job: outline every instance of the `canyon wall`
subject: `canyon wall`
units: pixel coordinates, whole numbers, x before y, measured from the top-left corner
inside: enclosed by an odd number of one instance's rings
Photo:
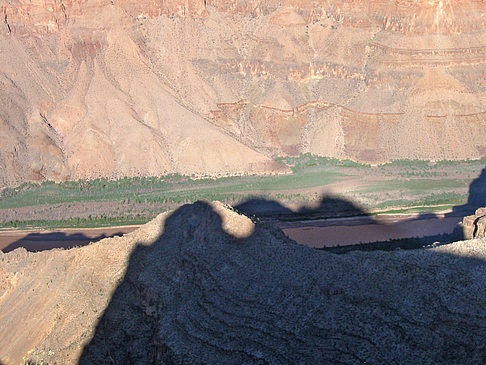
[[[298,1],[118,1],[92,0],[38,1],[0,1],[0,145],[0,180],[3,186],[29,180],[133,176],[172,173],[216,175],[255,173],[285,173],[286,168],[273,161],[273,157],[310,152],[319,155],[377,163],[399,158],[434,159],[457,159],[478,158],[486,155],[486,31],[486,4],[482,1]]]

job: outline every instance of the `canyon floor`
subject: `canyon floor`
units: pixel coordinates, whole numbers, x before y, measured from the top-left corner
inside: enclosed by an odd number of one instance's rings
[[[19,247],[34,251],[58,247],[69,248],[130,231],[153,218],[159,213],[199,199],[206,199],[224,201],[247,215],[270,221],[299,243],[320,248],[427,236],[450,235],[464,216],[473,213],[476,208],[486,205],[483,160],[455,162],[396,161],[391,164],[376,166],[304,155],[297,158],[286,158],[285,163],[292,172],[284,175],[250,176],[198,179],[177,175],[154,178],[127,178],[116,180],[101,179],[89,181],[82,180],[60,183],[24,184],[16,188],[3,189],[0,201],[0,248],[6,252]]]
[[[161,212],[201,199],[222,201],[261,217],[272,216],[282,220],[299,220],[382,213],[422,213],[464,208],[471,215],[477,207],[486,205],[484,194],[486,177],[484,173],[485,160],[432,162],[406,160],[375,166],[322,158],[311,155],[305,155],[295,158],[289,158],[284,161],[290,173],[282,175],[248,176],[196,179],[189,176],[175,175],[147,178],[126,178],[115,180],[103,179],[70,181],[62,183],[45,182],[40,184],[26,183],[14,188],[4,188],[0,195],[0,229],[87,228],[143,224]],[[277,206],[266,204],[265,200],[278,202]]]

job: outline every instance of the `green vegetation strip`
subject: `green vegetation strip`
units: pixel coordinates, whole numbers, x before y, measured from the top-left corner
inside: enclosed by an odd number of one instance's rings
[[[199,199],[222,200],[227,200],[231,194],[245,192],[264,192],[288,190],[292,190],[326,185],[339,180],[345,174],[325,169],[315,171],[307,171],[301,174],[297,174],[273,176],[245,176],[214,179],[195,179],[191,177],[176,175],[161,177],[146,177],[125,178],[114,180],[105,179],[70,181],[61,183],[45,182],[40,184],[28,183],[23,184],[16,188],[6,188],[1,192],[0,201],[0,209],[60,203],[98,201],[120,201],[125,200],[170,203],[180,203],[191,202]]]
[[[73,228],[94,228],[118,226],[139,225],[147,223],[150,219],[142,217],[117,217],[115,218],[99,217],[93,218],[72,218],[64,220],[39,220],[17,221],[12,221],[0,223],[0,229],[5,231],[5,228],[22,230],[35,229]]]
[[[414,200],[406,199],[389,200],[382,203],[376,205],[374,209],[384,209],[396,207],[413,207],[415,210],[417,206],[428,208],[443,205],[448,205],[452,206],[465,204],[467,201],[467,194],[452,193],[448,192],[449,193],[435,193],[422,198]]]
[[[132,178],[84,180],[61,182],[26,183],[14,188],[5,188],[0,191],[0,209],[9,209],[50,204],[66,204],[66,220],[16,221],[0,222],[0,228],[38,228],[98,227],[144,223],[163,209],[202,199],[217,200],[234,204],[256,197],[286,202],[311,203],[320,198],[317,193],[320,188],[344,179],[354,182],[357,186],[342,194],[342,198],[350,200],[365,207],[369,211],[386,211],[392,213],[424,212],[439,207],[450,207],[464,204],[468,198],[467,189],[473,178],[479,174],[486,164],[486,158],[480,160],[444,161],[397,160],[377,166],[350,161],[303,154],[293,157],[275,157],[276,160],[290,167],[293,172],[287,175],[265,176],[238,176],[215,178],[199,178],[175,174],[158,177],[136,177]],[[95,202],[116,202],[128,205],[123,217],[113,217],[97,216],[98,212],[91,213],[96,218],[69,218],[70,203],[91,202],[90,210]],[[134,207],[138,207],[138,216],[130,211]]]
[[[402,214],[425,213],[434,213],[438,212],[451,210],[456,204],[446,204],[444,205],[440,205],[424,206],[418,207],[416,206],[408,208],[407,207],[394,209],[380,210],[369,213],[371,215],[381,215]]]

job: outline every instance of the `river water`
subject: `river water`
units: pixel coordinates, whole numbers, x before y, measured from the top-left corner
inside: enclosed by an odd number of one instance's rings
[[[391,215],[365,216],[304,221],[286,222],[278,222],[277,224],[284,232],[288,236],[300,244],[316,248],[342,246],[404,238],[431,236],[441,234],[450,234],[461,220],[461,216],[432,215],[420,216],[407,214],[409,215]],[[86,229],[69,229],[53,231],[40,230],[22,231],[0,231],[0,250],[7,252],[19,247],[23,247],[30,251],[41,251],[56,248],[68,248],[85,245],[103,238],[116,236],[131,232],[137,228],[136,226],[127,226],[123,227],[117,227]]]
[[[458,216],[430,215],[426,216],[408,215],[384,215],[372,217],[356,217],[310,221],[304,222],[280,223],[279,225],[286,235],[302,245],[318,248],[351,245],[362,243],[366,243],[416,237],[433,236],[441,234],[451,234],[463,217]]]

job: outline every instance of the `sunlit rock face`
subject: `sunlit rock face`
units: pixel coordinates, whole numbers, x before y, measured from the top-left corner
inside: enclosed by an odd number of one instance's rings
[[[486,238],[486,208],[483,207],[476,210],[474,215],[470,215],[463,218],[461,224],[463,231],[465,239],[482,238]]]
[[[271,157],[309,152],[320,155],[377,163],[399,158],[444,159],[478,158],[486,154],[485,102],[486,4],[481,1],[193,1],[107,1],[103,0],[39,1],[0,1],[0,100],[0,180],[6,185],[28,180],[154,175],[173,172],[210,175],[279,172],[287,171]]]

